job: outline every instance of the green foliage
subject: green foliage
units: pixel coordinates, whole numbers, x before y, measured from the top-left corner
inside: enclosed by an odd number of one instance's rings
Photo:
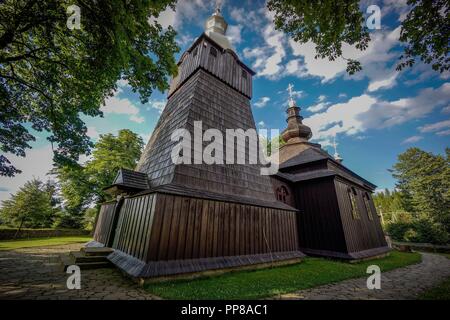
[[[365,17],[361,9],[366,10],[367,7],[360,6],[360,0],[324,0],[320,1],[298,0],[268,0],[268,8],[275,13],[274,20],[276,28],[285,32],[295,41],[300,43],[313,42],[316,46],[316,58],[328,58],[331,62],[340,56],[347,61],[347,73],[352,74],[362,69],[360,62],[343,56],[342,44],[353,46],[360,50],[366,50],[370,41],[370,34],[365,24]],[[406,18],[402,23],[400,41],[405,43],[404,54],[399,57],[400,61],[396,70],[401,70],[407,66],[412,66],[417,59],[431,65],[434,70],[441,72],[448,70],[450,65],[449,50],[450,27],[449,10],[450,6],[448,0],[407,0],[411,9]]]
[[[398,222],[391,222],[387,224],[387,230],[392,239],[399,241],[416,242],[422,243],[445,244],[449,242],[450,238],[448,233],[442,225],[435,222],[429,219],[421,218],[410,222],[406,222],[402,221]]]
[[[388,257],[354,264],[318,258],[307,258],[299,264],[253,271],[242,271],[232,272],[224,275],[193,280],[178,280],[151,284],[145,287],[150,292],[165,299],[184,299],[188,300],[199,299],[252,299],[269,298],[277,295],[341,281],[352,278],[366,277],[367,266],[374,264],[378,265],[382,272],[420,262],[422,257],[417,253],[403,253],[393,251]]]
[[[266,140],[261,142],[268,144],[267,145],[267,155],[270,156],[273,152],[277,152],[279,148],[285,144],[286,143],[281,136],[282,135],[280,135],[273,138],[271,139],[273,140],[268,141],[268,139],[265,139]],[[272,150],[272,145],[274,148],[278,148],[276,150]],[[276,142],[278,143],[278,146],[275,146],[277,145],[273,143]],[[264,139],[265,138],[260,137],[260,139]],[[276,141],[277,140],[279,141]]]
[[[411,148],[398,156],[398,161],[393,167],[392,173],[394,178],[398,179],[397,188],[404,195],[405,209],[415,213],[416,219],[429,219],[443,226],[450,232],[450,149],[446,148],[446,157],[426,152],[417,148]]]
[[[77,221],[81,224],[84,211],[93,204],[99,203],[105,201],[108,197],[102,190],[111,184],[120,168],[133,169],[139,159],[143,146],[143,141],[138,135],[127,129],[119,130],[117,137],[111,134],[101,135],[93,150],[92,158],[83,165],[74,166],[65,166],[54,169],[59,179],[61,187],[61,192],[65,200],[67,210],[72,210],[77,213]]]
[[[426,152],[417,148],[410,148],[398,156],[398,161],[391,171],[393,175],[397,180],[397,190],[392,192],[388,190],[374,195],[374,201],[378,209],[383,215],[387,232],[394,240],[429,243],[444,244],[448,243],[450,239],[450,167],[450,149],[446,148],[446,157]]]
[[[96,208],[89,208],[84,212],[83,219],[83,228],[86,230],[92,231],[94,228],[96,218],[98,213],[98,209]]]
[[[125,79],[140,96],[142,102],[146,102],[154,89],[163,90],[168,88],[167,76],[176,74],[177,70],[174,55],[179,49],[175,41],[175,31],[170,27],[166,30],[153,20],[169,5],[173,7],[175,0],[148,1],[144,0],[106,0],[90,1],[48,0],[44,1],[28,0],[4,0],[0,7],[0,150],[24,157],[25,151],[35,139],[29,128],[50,133],[48,139],[54,147],[54,161],[61,166],[76,165],[79,155],[89,153],[92,144],[86,134],[87,128],[80,118],[82,114],[92,116],[102,115],[100,108],[107,97],[112,95],[117,88],[118,79]],[[69,30],[66,25],[69,16],[66,12],[68,6],[74,4],[81,8],[81,30]],[[0,155],[0,175],[12,176],[20,172],[5,156]]]
[[[417,57],[426,64],[431,64],[433,70],[441,72],[441,73],[450,69],[449,45],[450,33],[450,5],[448,0],[408,0],[408,5],[413,6],[413,8],[402,23],[402,27],[400,37],[400,41],[405,42],[406,46],[404,50],[404,54],[400,57],[401,62],[397,65],[397,70],[401,70],[406,67],[414,64]]]
[[[11,196],[9,200],[2,201],[2,207],[0,210],[0,215],[6,224],[13,227],[40,228],[50,227],[52,225],[55,214],[59,211],[59,202],[55,195],[56,190],[54,184],[51,182],[44,183],[34,178],[33,180],[26,182],[24,186],[20,188],[18,192]]]

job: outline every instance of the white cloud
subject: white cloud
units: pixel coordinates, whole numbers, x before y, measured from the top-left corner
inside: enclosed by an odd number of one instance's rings
[[[265,125],[264,121],[260,121],[259,123],[258,121],[258,126],[262,127],[266,126]]]
[[[105,101],[105,105],[101,107],[101,111],[108,114],[122,114],[129,115],[130,120],[141,124],[144,120],[143,116],[139,116],[139,110],[130,100],[118,98],[117,95],[109,98]]]
[[[141,116],[132,115],[131,117],[130,115],[130,120],[135,122],[138,123],[143,123],[145,120],[145,118]]]
[[[358,117],[360,114],[368,111],[372,105],[376,103],[376,99],[368,95],[365,94],[358,97],[352,97],[349,101],[332,105],[325,111],[321,113],[317,113],[303,120],[305,124],[311,127],[313,134],[313,138],[322,142],[339,133],[345,133],[348,135],[353,135],[364,130],[363,122]]]
[[[447,106],[442,109],[442,113],[450,113],[450,105]]]
[[[268,97],[263,97],[258,100],[258,101],[254,103],[254,106],[257,108],[261,108],[265,107],[270,100],[270,98]]]
[[[398,73],[394,73],[389,77],[385,79],[377,80],[375,80],[370,82],[367,90],[370,92],[376,91],[382,88],[385,89],[387,89],[392,87],[395,85],[395,81],[397,77]]]
[[[423,139],[423,137],[419,136],[412,136],[402,141],[402,144],[406,144],[415,143]]]
[[[240,25],[231,25],[227,27],[227,32],[226,34],[228,39],[230,40],[231,44],[235,45],[241,43],[242,40],[241,35],[242,26]]]
[[[7,158],[14,164],[14,166],[22,170],[22,173],[12,178],[0,176],[0,184],[3,188],[0,192],[0,201],[5,200],[10,198],[10,194],[18,191],[20,187],[24,185],[28,181],[35,178],[45,181],[50,177],[46,174],[52,169],[53,159],[53,152],[50,145],[46,145],[45,147],[31,149],[26,152],[26,157],[18,157],[10,154],[6,154]]]
[[[91,127],[93,126],[87,128],[87,134],[90,138],[95,139],[99,136],[99,134],[95,127]]]
[[[450,128],[450,120],[446,120],[438,122],[432,124],[428,124],[421,127],[419,127],[419,131],[423,133],[435,132],[440,131],[443,129],[445,129]]]
[[[245,58],[254,58],[252,65],[256,72],[258,77],[266,77],[270,79],[276,79],[282,76],[282,72],[285,67],[282,65],[282,61],[286,54],[284,46],[286,38],[282,32],[275,30],[274,24],[271,22],[273,18],[273,14],[266,10],[261,17],[267,24],[262,30],[262,36],[264,40],[264,45],[253,49],[245,48],[243,52]]]
[[[422,118],[431,112],[437,107],[447,104],[450,99],[450,83],[445,83],[440,87],[435,89],[431,88],[427,88],[420,91],[416,97],[407,98],[403,98],[393,101],[379,101],[365,114],[361,115],[361,118],[367,127],[374,128],[385,128],[401,124],[413,119]]]
[[[326,96],[324,95],[320,95],[317,100],[317,103],[307,108],[308,111],[313,112],[317,112],[323,110],[329,106],[330,104],[331,103],[324,100],[326,100]]]
[[[149,104],[151,105],[147,106],[147,110],[156,109],[161,114],[164,108],[165,108],[166,102],[165,100],[154,100],[149,102]]]
[[[170,26],[175,26],[177,21],[176,18],[176,13],[172,8],[168,7],[162,12],[161,12],[158,18],[152,20],[156,20],[164,29],[166,29]]]
[[[435,89],[429,88],[420,91],[418,95],[414,97],[400,99],[392,101],[383,101],[370,95],[366,94],[352,98],[346,102],[339,103],[332,105],[325,111],[313,115],[304,119],[304,123],[312,128],[313,134],[313,139],[326,143],[332,136],[339,133],[343,133],[350,136],[354,136],[369,129],[381,129],[390,127],[404,123],[411,120],[421,118],[430,113],[439,106],[448,102],[450,98],[450,84],[444,84],[440,87]]]
[[[313,112],[317,112],[322,110],[326,108],[330,103],[328,102],[321,102],[307,108],[308,111]]]
[[[436,133],[438,136],[445,136],[450,135],[450,129],[446,130],[440,131]]]
[[[324,95],[320,95],[317,100],[319,101],[317,102],[323,102],[326,98],[326,96]]]
[[[342,48],[344,57],[348,59],[355,59],[361,62],[363,70],[352,76],[347,75],[346,71],[347,63],[343,58],[338,58],[333,61],[326,59],[316,58],[315,44],[311,42],[300,44],[291,39],[289,43],[294,55],[302,58],[299,62],[298,57],[288,62],[290,69],[286,70],[288,75],[296,75],[300,77],[313,76],[321,78],[323,82],[333,81],[336,77],[343,76],[347,79],[351,79],[360,80],[367,77],[370,81],[370,91],[375,91],[381,88],[388,88],[393,87],[396,83],[397,72],[395,71],[395,67],[388,64],[399,54],[392,51],[399,42],[400,27],[390,31],[378,31],[371,34],[372,39],[368,47],[365,51],[361,51],[351,46],[344,44]],[[293,67],[298,66],[297,70]],[[291,61],[297,61],[293,63]]]
[[[340,93],[338,96],[338,98],[346,98],[347,96],[348,95],[344,93]]]

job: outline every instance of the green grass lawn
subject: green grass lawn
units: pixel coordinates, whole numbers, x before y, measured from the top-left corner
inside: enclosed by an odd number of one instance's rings
[[[432,288],[433,289],[428,290],[419,296],[419,299],[424,300],[450,300],[450,278],[449,278],[436,287]]]
[[[166,299],[255,299],[269,297],[279,294],[287,293],[322,285],[341,281],[346,279],[366,276],[367,266],[375,264],[379,266],[382,272],[420,262],[422,257],[417,253],[405,253],[393,251],[388,257],[354,264],[318,258],[306,258],[300,263],[294,265],[251,271],[237,271],[218,276],[191,280],[176,280],[168,282],[146,284],[145,288],[151,293]]]
[[[11,250],[23,248],[36,247],[48,246],[69,244],[74,243],[85,243],[93,239],[89,236],[68,236],[66,237],[62,237],[40,238],[26,239],[12,240],[8,240],[0,241],[0,250]]]

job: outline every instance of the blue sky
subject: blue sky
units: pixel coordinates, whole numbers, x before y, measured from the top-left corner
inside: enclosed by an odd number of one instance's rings
[[[400,23],[408,9],[404,1],[385,0],[360,2],[363,10],[372,4],[377,4],[381,9],[381,29],[371,31],[372,40],[368,50],[361,52],[351,47],[344,47],[344,55],[348,58],[356,58],[362,62],[363,70],[352,77],[345,73],[346,62],[339,59],[333,62],[314,59],[315,52],[312,44],[297,44],[282,33],[274,29],[271,13],[266,10],[264,1],[243,1],[225,0],[221,11],[229,25],[227,33],[239,57],[258,74],[254,77],[252,107],[257,127],[285,129],[286,89],[289,83],[293,83],[297,103],[302,109],[305,124],[313,129],[313,141],[319,143],[332,154],[333,150],[330,144],[335,134],[338,144],[338,150],[346,166],[375,184],[380,188],[393,188],[395,183],[388,171],[396,161],[398,154],[413,146],[436,153],[444,153],[445,147],[449,146],[450,128],[450,91],[449,74],[442,74],[432,71],[431,66],[420,63],[400,73],[395,71],[396,62],[403,49],[398,40]],[[104,118],[84,117],[91,137],[94,141],[103,133],[115,133],[122,128],[128,128],[139,134],[147,141],[165,104],[166,93],[155,92],[149,103],[142,105],[138,96],[131,91],[125,82],[121,82],[117,94],[106,102]],[[196,0],[181,0],[176,7],[176,11],[167,10],[158,18],[163,26],[173,25],[178,32],[177,40],[181,48],[178,58],[203,31],[203,23],[214,9],[214,1]],[[51,167],[51,148],[43,134],[38,134],[38,139],[25,158],[9,157],[24,173],[14,178],[0,178],[0,200],[5,199],[33,176],[43,178]]]

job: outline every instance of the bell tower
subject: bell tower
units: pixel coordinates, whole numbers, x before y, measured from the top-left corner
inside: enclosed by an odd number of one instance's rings
[[[171,82],[166,105],[134,171],[119,174],[116,183],[123,191],[128,185],[130,191],[122,199],[122,204],[116,203],[103,204],[94,239],[101,244],[111,244],[115,251],[109,258],[117,266],[130,275],[143,278],[185,273],[201,272],[206,270],[228,268],[286,260],[292,262],[304,256],[298,249],[298,237],[296,231],[296,209],[276,200],[269,176],[261,174],[262,164],[249,161],[258,151],[249,145],[247,135],[253,132],[257,141],[256,128],[250,105],[253,71],[242,62],[232,48],[226,36],[227,24],[218,8],[206,22],[205,30],[183,54],[178,63],[178,74]],[[214,152],[222,153],[224,162],[206,163],[202,157],[211,140],[206,139],[204,133],[211,128],[225,139],[217,143]],[[183,149],[183,162],[174,161],[172,156],[180,142],[180,136],[186,142],[180,131],[192,138]],[[232,140],[226,133],[231,129],[235,133]],[[245,159],[244,163],[238,163],[237,158]],[[196,141],[200,133],[200,148]],[[228,163],[230,158],[236,159],[235,163]]]

